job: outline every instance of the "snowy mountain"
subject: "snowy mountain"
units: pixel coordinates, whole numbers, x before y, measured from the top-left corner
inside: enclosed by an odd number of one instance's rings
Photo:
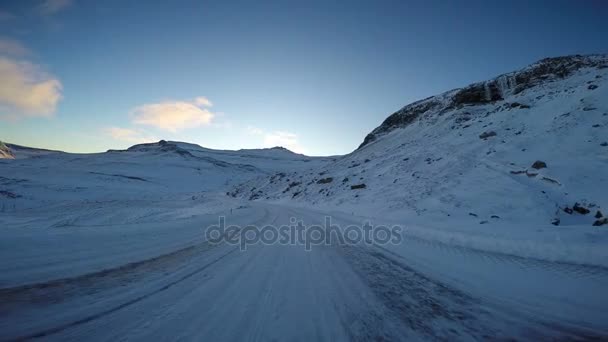
[[[245,182],[230,193],[234,197],[299,202],[303,205],[321,205],[398,218],[433,217],[434,219],[486,224],[515,223],[568,225],[575,224],[590,225],[602,217],[602,209],[608,206],[608,133],[608,55],[591,55],[544,59],[523,69],[409,104],[391,115],[367,136],[358,149],[314,171],[281,173]]]
[[[0,141],[0,159],[14,159],[14,156],[10,148]]]
[[[191,200],[204,197],[203,193],[219,193],[224,196],[225,191],[235,185],[256,177],[289,170],[303,170],[309,168],[317,168],[328,162],[329,158],[314,158],[296,154],[284,149],[268,149],[241,151],[222,151],[207,149],[194,144],[162,141],[156,143],[135,145],[126,150],[111,150],[104,153],[76,154],[37,149],[8,144],[2,146],[2,153],[11,159],[0,159],[0,212],[14,212],[38,208],[46,214],[52,211],[58,218],[70,216],[69,212],[81,218],[110,219],[116,218],[117,211],[128,210],[135,211],[132,206],[153,207],[151,203],[172,198]],[[159,205],[157,212],[168,211]]]
[[[13,144],[5,143],[0,142],[0,159],[22,159],[36,157],[53,154],[64,153],[59,151],[44,149],[27,147]],[[9,155],[6,157],[2,155]]]

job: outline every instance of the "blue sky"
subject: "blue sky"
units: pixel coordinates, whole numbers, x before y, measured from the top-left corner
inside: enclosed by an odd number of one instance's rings
[[[232,149],[283,146],[312,155],[345,154],[355,149],[367,134],[393,112],[410,102],[525,66],[544,57],[573,54],[608,53],[608,2],[600,1],[254,1],[125,1],[24,0],[0,2],[0,140],[19,144],[78,152],[95,152],[160,139],[188,141],[212,148]]]

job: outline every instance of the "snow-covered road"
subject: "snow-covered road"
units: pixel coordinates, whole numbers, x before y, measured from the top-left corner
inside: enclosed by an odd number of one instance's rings
[[[279,340],[382,340],[523,338],[534,339],[607,337],[608,333],[607,308],[608,270],[598,267],[555,263],[457,247],[407,236],[400,245],[374,246],[314,246],[310,252],[300,245],[252,245],[242,252],[238,246],[205,242],[201,227],[214,223],[218,215],[205,215],[194,219],[149,225],[148,229],[97,230],[87,245],[63,243],[36,249],[4,249],[0,269],[3,273],[0,294],[0,340],[39,338],[54,340],[247,340],[256,341]],[[309,224],[322,222],[324,215],[321,211],[260,203],[234,212],[229,218],[231,224],[288,225],[292,216]],[[359,218],[331,213],[335,224],[361,223]],[[17,235],[4,241],[5,247],[26,236]],[[46,239],[30,238],[40,246]],[[65,238],[79,240],[67,231]]]

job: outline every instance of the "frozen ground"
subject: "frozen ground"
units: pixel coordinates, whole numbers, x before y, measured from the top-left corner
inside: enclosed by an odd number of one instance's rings
[[[521,338],[535,339],[607,337],[608,327],[605,316],[608,299],[604,294],[608,281],[608,268],[551,262],[454,246],[407,234],[402,244],[382,246],[314,246],[307,252],[302,245],[252,245],[244,252],[234,245],[206,243],[201,228],[216,223],[218,214],[226,215],[229,224],[289,224],[292,216],[309,224],[322,222],[325,211],[257,203],[231,211],[223,209],[213,214],[143,225],[54,228],[28,235],[18,228],[4,235],[0,265],[3,288],[0,292],[0,340],[43,337],[52,340],[178,339],[199,340],[319,340]],[[333,212],[334,223],[346,226],[366,219],[347,213]],[[237,203],[226,203],[226,207],[239,207]]]

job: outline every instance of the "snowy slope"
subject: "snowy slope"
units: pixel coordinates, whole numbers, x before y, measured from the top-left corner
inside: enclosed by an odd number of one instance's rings
[[[327,162],[327,158],[312,158],[277,149],[250,151],[243,153],[236,151],[215,151],[191,144],[161,141],[157,143],[137,145],[123,151],[111,150],[105,153],[85,154],[75,154],[34,149],[8,144],[16,159],[0,159],[0,212],[14,213],[4,220],[14,220],[18,217],[31,218],[37,216],[32,212],[37,212],[47,218],[52,213],[58,220],[51,220],[45,225],[62,224],[74,224],[81,221],[123,222],[129,216],[142,217],[153,212],[164,215],[177,207],[165,201],[193,200],[201,197],[203,193],[219,193],[223,196],[227,188],[255,177],[281,171],[318,167]],[[133,206],[145,208],[144,212],[138,212]]]
[[[38,157],[48,155],[58,154],[65,153],[60,151],[28,147],[18,145],[6,143],[5,146],[11,153],[15,159],[23,159],[27,158]]]
[[[397,218],[425,217],[426,222],[440,221],[450,217],[450,222],[486,223],[495,224],[516,223],[535,224],[592,225],[597,210],[608,209],[608,118],[608,57],[604,55],[562,57],[542,60],[521,70],[410,104],[390,116],[377,128],[371,132],[357,150],[313,172],[294,172],[255,179],[236,188],[231,194],[236,197],[300,202],[304,205],[320,205]],[[571,209],[577,202],[592,211],[586,215],[565,213],[563,209]],[[548,167],[540,169],[530,167],[537,161],[543,161]]]
[[[0,159],[14,159],[14,156],[10,148],[0,141]]]

